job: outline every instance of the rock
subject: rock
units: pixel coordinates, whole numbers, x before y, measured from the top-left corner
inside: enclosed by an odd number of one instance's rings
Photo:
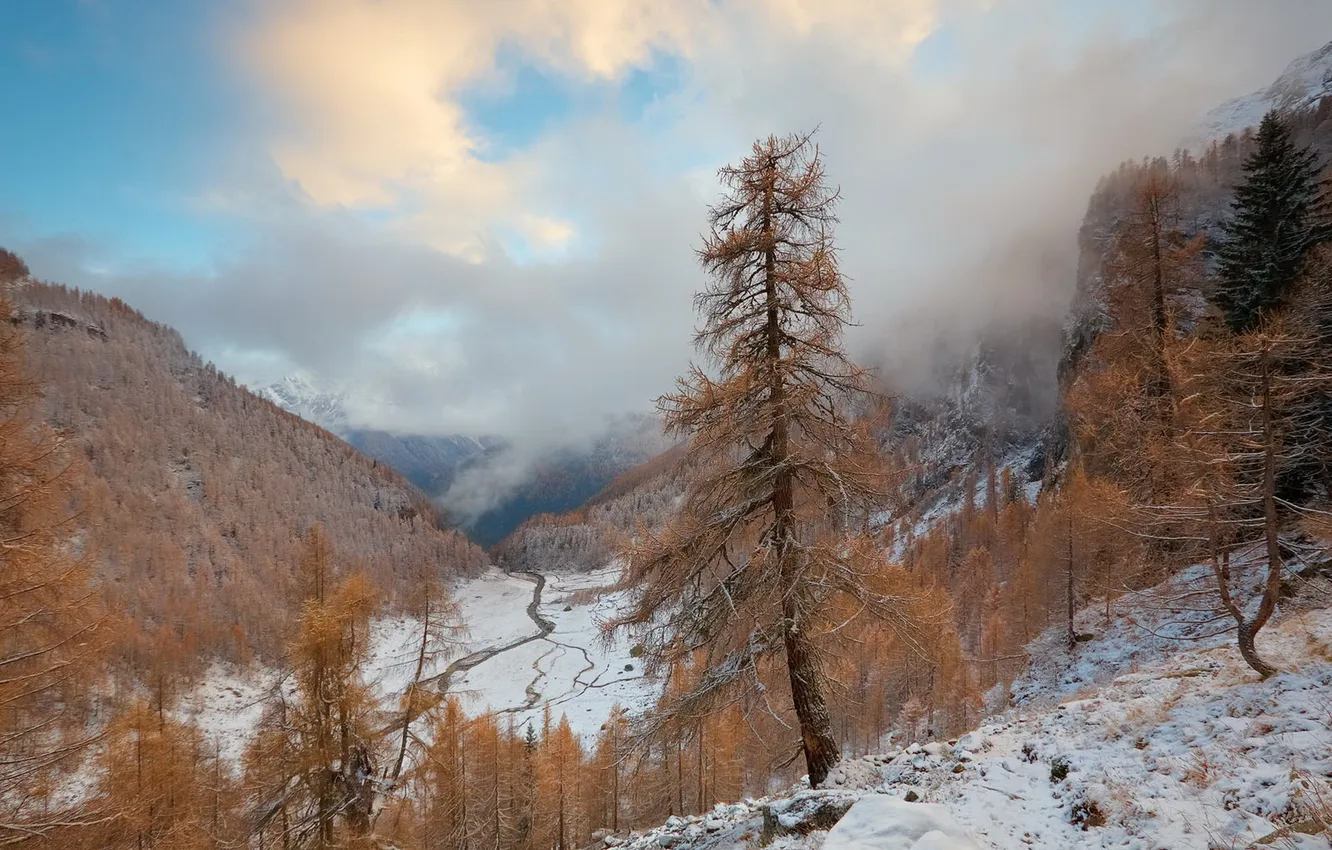
[[[681,842],[681,837],[671,833],[658,833],[655,839],[658,846],[665,848],[669,848]]]
[[[870,795],[859,800],[828,834],[823,846],[824,850],[982,850],[975,839],[953,820],[944,807],[936,804],[908,803],[883,795]]]
[[[683,826],[684,826],[685,822],[681,817],[671,815],[673,816],[668,817],[664,824],[667,829],[678,829]]]
[[[602,842],[608,847],[616,847],[623,843],[623,838],[611,834],[603,836]]]
[[[960,763],[955,764],[954,768],[952,769],[952,773],[957,774],[963,773],[965,770],[964,764]]]
[[[925,744],[922,749],[928,754],[941,757],[949,753],[949,747],[944,743],[936,741]]]
[[[903,798],[905,802],[910,803],[918,802],[920,799],[919,795],[913,790],[908,790],[906,794]]]
[[[807,796],[801,796],[762,807],[763,824],[760,841],[765,844],[774,838],[785,835],[802,835],[829,829],[838,822],[855,801],[854,797],[815,792]]]

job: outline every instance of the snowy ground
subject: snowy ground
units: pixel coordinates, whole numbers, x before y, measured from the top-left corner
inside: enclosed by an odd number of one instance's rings
[[[1032,643],[1033,664],[1011,690],[1015,706],[957,741],[925,743],[844,763],[833,774],[828,791],[791,790],[771,797],[720,806],[705,817],[674,818],[655,830],[608,840],[626,850],[720,850],[766,844],[772,850],[857,850],[868,842],[891,848],[1012,848],[1122,848],[1126,850],[1202,850],[1272,846],[1309,850],[1332,847],[1326,835],[1304,834],[1332,816],[1332,616],[1326,586],[1284,609],[1259,637],[1258,649],[1284,671],[1261,683],[1238,656],[1231,637],[1203,625],[1208,573],[1195,568],[1150,593],[1118,602],[1107,626],[1103,608],[1091,607],[1078,614],[1078,629],[1093,636],[1071,652],[1063,647],[1060,627]],[[616,701],[632,710],[651,704],[657,688],[643,678],[626,642],[602,646],[599,623],[620,600],[583,592],[612,582],[613,571],[549,575],[539,612],[555,629],[460,674],[451,685],[473,711],[489,706],[525,719],[538,717],[546,700],[582,734],[594,734]],[[231,758],[238,757],[273,682],[272,673],[215,668],[182,707]],[[470,629],[460,655],[540,634],[527,611],[535,585],[530,579],[493,572],[454,590]],[[416,623],[387,619],[377,624],[371,673],[387,699],[405,687],[413,666]],[[907,825],[873,822],[829,834],[818,813],[831,805],[838,815],[867,794],[936,805]],[[902,810],[886,804],[869,806],[880,820]]]
[[[748,846],[763,833],[764,807],[783,832],[767,846],[781,850],[856,850],[867,835],[863,828],[846,838],[816,830],[801,835],[801,824],[819,806],[871,794],[938,805],[934,835],[904,826],[896,834],[883,823],[878,848],[959,848],[971,846],[947,833],[957,825],[982,848],[1122,848],[1126,850],[1207,850],[1271,846],[1308,850],[1332,847],[1327,834],[1313,835],[1332,815],[1332,609],[1293,607],[1260,635],[1259,648],[1286,671],[1260,683],[1225,637],[1190,645],[1153,639],[1125,616],[1070,657],[1050,658],[1014,689],[1030,700],[955,742],[934,742],[843,763],[833,774],[827,791],[800,790],[729,806],[700,818],[677,818],[657,830],[616,841],[630,850],[688,846],[692,850]],[[1035,700],[1037,681],[1057,697]]]
[[[619,576],[616,569],[604,569],[585,573],[548,573],[539,614],[555,624],[554,631],[544,638],[499,655],[458,677],[449,691],[463,695],[466,711],[474,714],[487,708],[516,714],[520,725],[530,719],[539,721],[544,704],[549,703],[554,717],[566,714],[575,733],[593,737],[617,703],[633,714],[655,703],[658,687],[643,677],[641,665],[631,655],[631,643],[621,636],[607,646],[602,640],[601,625],[620,603],[619,594],[608,594],[589,602],[570,599],[574,593],[607,586]],[[526,620],[528,634],[536,629],[530,620]],[[527,582],[528,602],[531,597],[532,584]]]
[[[653,704],[659,688],[645,678],[626,638],[603,644],[600,625],[620,601],[616,593],[585,600],[571,595],[609,585],[618,575],[611,567],[584,573],[548,574],[538,614],[555,625],[551,633],[509,649],[452,678],[448,692],[461,696],[466,713],[478,714],[488,709],[514,715],[520,725],[532,719],[539,724],[543,708],[549,702],[555,720],[565,713],[575,733],[593,737],[617,703],[633,714]],[[450,653],[427,662],[424,678],[442,673],[453,660],[481,651],[504,647],[541,632],[527,612],[536,586],[533,578],[493,570],[457,585],[452,591],[465,625]],[[238,765],[277,677],[274,671],[258,666],[243,670],[215,664],[182,699],[177,714],[196,723],[232,765]],[[415,673],[422,624],[411,617],[393,616],[374,621],[365,679],[374,685],[385,709],[393,709]]]

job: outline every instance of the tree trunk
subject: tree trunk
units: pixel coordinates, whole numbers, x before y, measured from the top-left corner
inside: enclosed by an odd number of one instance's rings
[[[1240,624],[1237,638],[1242,657],[1264,679],[1278,671],[1264,662],[1257,654],[1254,642],[1257,634],[1274,613],[1279,595],[1284,566],[1279,543],[1279,520],[1276,497],[1276,462],[1278,448],[1272,413],[1273,402],[1270,359],[1266,348],[1262,355],[1262,413],[1264,448],[1264,476],[1263,480],[1264,530],[1268,562],[1268,574],[1258,609],[1252,621]]]
[[[430,617],[432,600],[427,592],[424,611],[421,642],[413,678],[407,689],[402,726],[402,733],[398,752],[390,779],[390,786],[396,786],[402,770],[409,738],[410,727],[413,720],[416,706],[416,692],[424,670],[424,664],[431,626]]]
[[[772,501],[774,516],[770,542],[780,573],[784,592],[782,602],[783,635],[794,708],[798,719],[811,787],[817,788],[840,759],[840,751],[833,734],[814,649],[802,626],[808,591],[801,586],[793,549],[794,535],[794,481],[788,462],[789,427],[782,356],[782,342],[776,274],[776,240],[771,224],[773,212],[777,163],[770,158],[763,212],[764,230],[769,238],[765,260],[767,355],[772,428],[769,438],[768,459],[774,471]]]
[[[705,781],[704,764],[704,729],[703,722],[700,718],[697,724],[697,783],[696,812],[701,814],[705,811],[704,790]]]
[[[840,759],[840,750],[831,732],[831,724],[813,648],[800,626],[800,614],[789,592],[783,602],[784,640],[794,708],[798,719],[811,787],[817,788]]]
[[[611,739],[612,792],[612,804],[611,819],[613,832],[619,832],[619,825],[618,818],[620,806],[620,775],[618,745],[616,729],[613,725],[610,731]]]
[[[1075,615],[1074,560],[1074,537],[1073,508],[1070,504],[1066,506],[1067,516],[1066,611],[1067,621],[1067,643],[1070,651],[1076,648],[1077,639],[1074,620]]]
[[[1244,622],[1238,625],[1237,634],[1237,642],[1240,653],[1245,662],[1259,674],[1261,678],[1265,679],[1280,671],[1266,663],[1258,654],[1256,650],[1255,641],[1257,630],[1251,622]]]

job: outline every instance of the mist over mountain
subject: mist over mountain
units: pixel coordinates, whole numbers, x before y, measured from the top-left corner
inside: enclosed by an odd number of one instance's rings
[[[299,372],[261,389],[258,394],[300,417],[334,433],[369,456],[393,468],[433,498],[444,513],[482,545],[493,545],[532,515],[544,513],[562,513],[578,507],[622,472],[651,458],[667,444],[654,417],[627,415],[607,420],[602,433],[589,440],[565,441],[555,434],[548,440],[516,445],[500,437],[432,436],[353,427],[348,411],[358,404],[347,392],[326,388],[314,375]]]
[[[1228,100],[1209,112],[1190,140],[1192,146],[1199,147],[1256,126],[1268,111],[1277,110],[1287,113],[1301,113],[1317,108],[1324,99],[1332,96],[1332,42],[1292,61],[1272,84],[1250,94]]]

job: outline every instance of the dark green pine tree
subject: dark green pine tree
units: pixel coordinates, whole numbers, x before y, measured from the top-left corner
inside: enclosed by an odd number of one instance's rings
[[[1296,144],[1286,123],[1273,111],[1263,117],[1256,139],[1256,148],[1243,164],[1244,177],[1236,190],[1231,221],[1224,227],[1224,240],[1219,248],[1221,280],[1214,299],[1232,330],[1242,332],[1255,328],[1262,314],[1283,306],[1301,272],[1311,249],[1327,237],[1317,156],[1311,149]]]

